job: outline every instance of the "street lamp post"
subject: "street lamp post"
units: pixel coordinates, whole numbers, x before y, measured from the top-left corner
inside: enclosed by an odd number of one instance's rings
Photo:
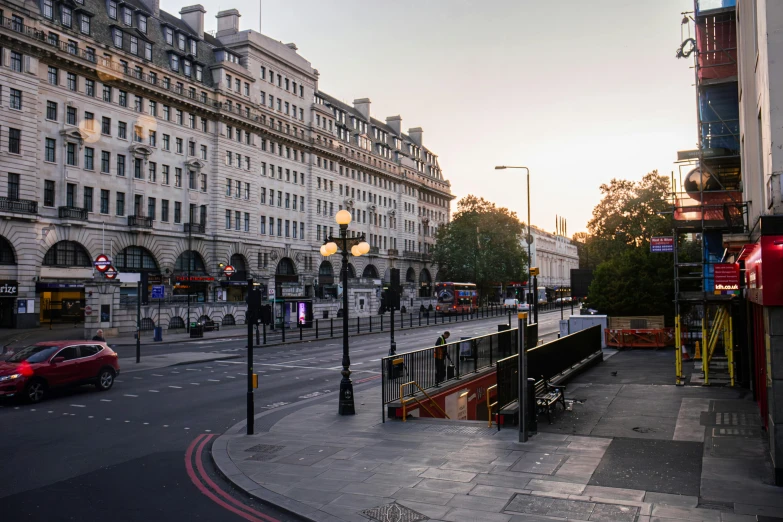
[[[369,252],[370,248],[363,233],[353,237],[348,237],[348,226],[352,218],[351,213],[346,210],[340,210],[334,218],[339,226],[339,237],[327,237],[325,243],[320,249],[321,255],[325,257],[331,256],[339,250],[342,257],[341,273],[343,290],[343,350],[342,365],[338,413],[342,415],[355,415],[355,410],[352,383],[350,379],[350,365],[348,331],[349,324],[348,313],[348,254],[358,257]]]
[[[532,244],[533,240],[531,232],[530,203],[530,173],[528,167],[522,166],[496,166],[495,170],[514,169],[525,169],[527,176],[527,217],[528,233],[526,239],[528,247],[529,266],[528,273],[528,293],[532,293],[532,277],[530,273],[530,268],[532,265]],[[538,315],[537,295],[531,298],[531,305],[533,314],[529,314],[530,319],[537,323]]]

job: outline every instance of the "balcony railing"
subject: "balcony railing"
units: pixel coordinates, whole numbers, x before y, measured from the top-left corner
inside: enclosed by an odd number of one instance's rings
[[[66,219],[86,221],[88,217],[88,213],[86,208],[82,208],[70,206],[62,206],[58,208],[58,214],[60,219]]]
[[[29,214],[38,214],[38,201],[19,199],[4,197],[0,197],[0,211]]]
[[[423,261],[431,261],[431,253],[419,252],[405,250],[403,253],[403,257],[416,260]]]
[[[151,217],[140,215],[128,215],[128,227],[147,228],[152,228],[152,223],[153,221]]]
[[[399,251],[396,249],[388,249],[388,251],[387,251],[389,256],[399,256]]]
[[[380,251],[378,246],[371,246],[369,251],[368,254],[369,255],[378,255]]]
[[[184,232],[187,234],[205,234],[205,224],[201,223],[184,223]]]

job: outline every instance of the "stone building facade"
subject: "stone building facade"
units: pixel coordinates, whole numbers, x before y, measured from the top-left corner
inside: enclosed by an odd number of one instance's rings
[[[381,121],[372,117],[370,100],[362,97],[347,105],[319,90],[317,69],[297,53],[297,47],[239,27],[240,13],[233,9],[217,13],[218,30],[214,35],[204,32],[205,9],[199,5],[183,8],[178,18],[161,10],[157,0],[0,0],[0,195],[0,282],[13,290],[0,295],[0,327],[33,327],[47,322],[84,322],[87,334],[98,328],[119,332],[135,329],[135,302],[140,289],[144,327],[180,328],[202,316],[227,324],[244,322],[245,281],[249,276],[261,284],[283,322],[305,302],[308,309],[337,307],[335,298],[340,291],[338,258],[322,259],[318,250],[327,235],[338,233],[334,215],[343,207],[353,213],[352,233],[365,233],[372,247],[370,254],[351,261],[350,273],[357,287],[374,296],[392,267],[401,268],[408,298],[428,297],[437,272],[428,259],[438,225],[449,221],[452,195],[434,154],[425,147],[420,127],[403,132],[399,115]],[[108,255],[120,276],[110,281],[92,266],[98,254]],[[165,299],[159,303],[151,298],[152,286],[164,285]],[[374,313],[364,299],[357,313]],[[227,278],[222,269],[233,265],[235,274]]]

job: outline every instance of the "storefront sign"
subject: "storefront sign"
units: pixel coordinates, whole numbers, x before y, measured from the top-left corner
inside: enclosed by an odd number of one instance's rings
[[[36,291],[58,289],[83,289],[85,284],[79,283],[40,283],[36,283]]]
[[[201,276],[193,275],[189,276],[185,275],[180,275],[175,277],[176,282],[177,281],[203,282],[211,282],[215,280],[213,276]]]
[[[0,297],[14,297],[18,296],[18,286],[17,281],[6,280],[2,280],[0,283]]]
[[[719,263],[713,265],[714,269],[714,289],[716,294],[720,294],[726,292],[734,292],[739,290],[739,265],[732,263]]]
[[[659,237],[651,237],[650,242],[650,252],[655,253],[659,253],[674,252],[674,238],[670,236],[661,236]]]

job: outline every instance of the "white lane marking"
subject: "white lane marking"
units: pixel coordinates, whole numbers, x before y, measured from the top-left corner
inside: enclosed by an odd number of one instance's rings
[[[226,378],[234,379],[236,378],[235,376],[227,375]]]
[[[180,389],[183,387],[171,385],[170,384],[169,388]]]
[[[134,397],[134,398],[138,397],[138,395],[130,394],[124,394],[124,396],[129,397]]]
[[[130,423],[130,420],[126,420],[123,422],[127,423]]]
[[[169,425],[163,425],[164,429],[165,428],[169,427]]]
[[[148,390],[148,392],[155,393],[159,393],[159,390]]]
[[[295,362],[299,362],[309,360],[315,359],[315,357],[311,357],[307,358],[300,359],[288,361],[286,361],[279,364],[290,364]]]
[[[48,411],[46,412],[50,414],[54,412],[50,410],[51,411]]]
[[[149,425],[149,423],[148,422],[144,422],[143,425]]]
[[[29,411],[34,412],[37,410],[33,408],[34,409],[30,409]]]
[[[269,409],[273,409],[289,404],[288,402],[276,402],[278,403],[269,404],[265,407],[261,407],[264,408]]]
[[[210,432],[212,431],[208,429],[206,430],[204,431],[206,432]]]
[[[381,359],[371,359],[370,362],[374,362],[381,361]]]
[[[191,368],[187,368],[186,371],[200,371],[202,370]]]
[[[199,386],[200,384],[198,383],[192,382],[189,384]]]
[[[158,374],[154,374],[154,373],[150,375],[158,377],[162,377],[165,375]]]
[[[105,418],[105,420],[110,421],[111,419],[112,418],[109,417]]]
[[[356,366],[364,364],[364,362],[356,362],[351,364],[353,365],[351,366]]]
[[[95,417],[91,415],[87,417],[89,418],[90,419],[91,419]]]
[[[220,382],[220,380],[214,379],[207,379],[207,381],[212,382]]]
[[[86,407],[86,405],[78,404],[70,404],[71,407],[84,408]]]
[[[205,366],[205,368],[211,369],[214,367],[210,366]]]
[[[133,379],[138,380],[142,380],[142,378],[140,377],[134,376]]]
[[[190,428],[188,427],[183,428],[186,430],[190,430]]]
[[[115,379],[115,382],[124,382],[124,381],[119,379]]]

